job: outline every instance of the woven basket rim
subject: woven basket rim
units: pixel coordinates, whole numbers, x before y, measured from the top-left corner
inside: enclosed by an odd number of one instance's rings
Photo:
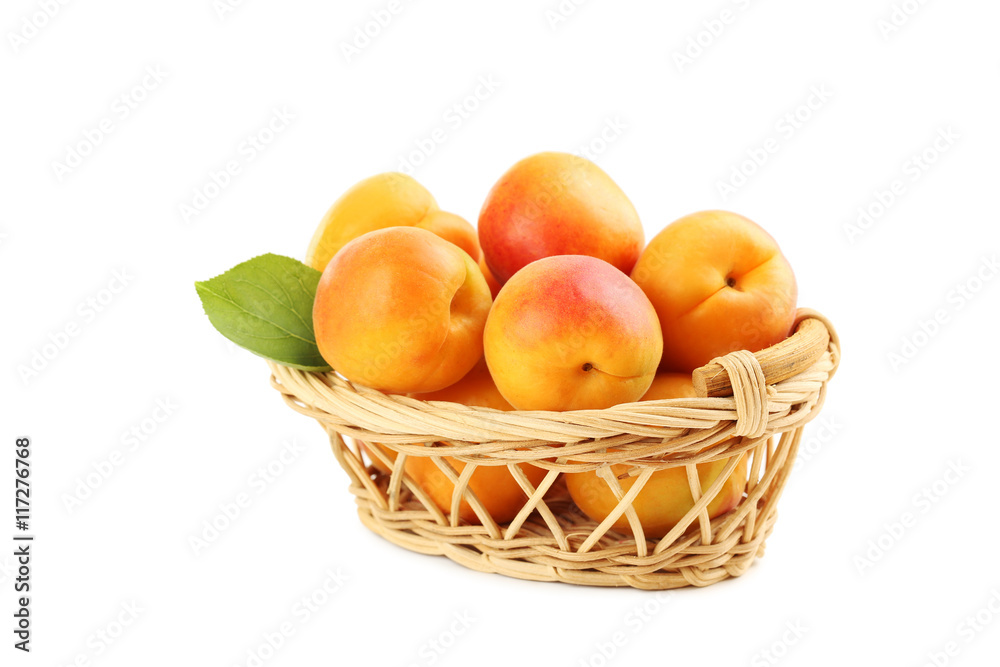
[[[749,405],[739,394],[728,397],[680,398],[624,403],[600,410],[548,411],[505,411],[444,401],[427,401],[411,396],[389,394],[345,379],[333,371],[323,373],[305,371],[270,362],[273,386],[283,393],[290,407],[315,418],[338,433],[365,441],[375,441],[415,456],[429,455],[418,450],[426,443],[442,442],[454,447],[448,454],[492,464],[552,457],[551,445],[567,446],[565,454],[583,463],[597,463],[610,446],[633,454],[619,458],[653,464],[673,456],[677,464],[724,458],[747,449],[716,449],[709,458],[695,456],[704,446],[705,431],[718,430],[716,443],[734,435],[752,435],[752,440],[787,431],[811,419],[823,401],[827,384],[839,365],[839,341],[832,325],[820,314],[802,309],[799,319],[819,319],[830,332],[828,348],[816,361],[793,376],[772,384],[750,383],[743,393],[759,393],[757,405]],[[701,432],[700,445],[684,446],[683,434]],[[750,430],[742,423],[755,417],[760,423]]]
[[[309,371],[293,368],[268,359],[268,366],[285,368],[304,374],[325,378],[330,384],[343,386],[359,393],[376,393],[387,398],[406,404],[414,402],[425,404],[438,404],[465,411],[505,414],[523,414],[556,421],[566,421],[567,417],[601,414],[623,410],[630,407],[655,405],[665,403],[680,405],[692,402],[708,400],[707,398],[677,398],[627,402],[601,409],[585,409],[558,411],[548,410],[512,410],[506,411],[488,407],[467,405],[450,401],[432,400],[424,400],[408,394],[388,393],[351,380],[339,374],[335,369],[330,371]],[[827,318],[816,311],[802,308],[795,321],[795,325],[806,319],[817,319],[825,325],[830,335],[830,351],[839,362],[839,337],[832,323]],[[835,363],[828,376],[833,377],[840,363]],[[732,398],[721,397],[722,402]],[[679,374],[688,374],[681,371],[675,371]]]

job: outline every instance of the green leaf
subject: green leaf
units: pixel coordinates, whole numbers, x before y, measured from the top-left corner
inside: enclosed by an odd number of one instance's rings
[[[206,314],[213,326],[229,340],[257,355],[284,365],[308,371],[330,371],[330,367],[321,356],[315,341],[312,319],[313,302],[321,273],[294,259],[273,254],[265,254],[240,264],[221,275],[195,284]]]

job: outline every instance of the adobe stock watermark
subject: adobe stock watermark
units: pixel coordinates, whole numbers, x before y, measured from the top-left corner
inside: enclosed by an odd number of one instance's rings
[[[573,17],[579,8],[588,3],[589,0],[559,0],[559,2],[546,9],[544,13],[544,17],[551,31],[555,31]]]
[[[708,51],[737,20],[741,14],[750,9],[753,0],[731,0],[730,5],[723,8],[711,17],[702,21],[701,26],[689,35],[683,47],[676,49],[672,52],[672,57],[678,72],[683,73],[687,67],[691,66]]]
[[[473,626],[476,621],[469,610],[455,612],[447,623],[437,634],[423,642],[417,650],[417,660],[409,662],[407,667],[428,667],[437,663]]]
[[[258,639],[235,664],[239,667],[261,667],[275,656],[295,635],[300,628],[307,624],[321,611],[325,608],[344,587],[351,578],[338,567],[326,569],[319,584],[293,603],[285,617],[269,630],[260,634]]]
[[[399,155],[397,170],[402,173],[411,176],[443,145],[490,99],[494,96],[502,84],[493,74],[481,75],[472,89],[453,103],[442,113],[441,123],[423,136],[413,141],[414,147]]]
[[[229,499],[219,504],[211,516],[203,520],[201,526],[188,537],[188,544],[195,556],[200,556],[239,520],[258,498],[274,485],[301,456],[306,449],[293,438],[284,441],[278,454],[249,474],[243,487]]]
[[[245,4],[247,0],[213,0],[212,5],[213,10],[220,21],[224,21],[227,17]]]
[[[225,337],[215,336],[220,339],[216,342],[219,348],[230,356],[238,355],[247,351]]]
[[[17,566],[11,558],[5,555],[0,560],[0,587],[5,587],[8,582],[14,580],[14,575],[17,574]]]
[[[955,627],[954,636],[945,642],[939,649],[926,652],[926,661],[922,663],[922,667],[945,667],[961,654],[963,648],[969,645],[1000,617],[1000,587],[994,587],[989,592],[989,597],[982,606],[966,615]]]
[[[756,652],[752,657],[750,663],[751,667],[772,667],[781,663],[790,652],[792,648],[799,644],[808,631],[801,620],[786,621],[784,629],[780,635],[766,647]]]
[[[876,26],[880,33],[884,41],[888,41],[904,27],[908,24],[911,19],[926,5],[929,0],[904,0],[901,2],[894,2],[887,16],[881,18],[876,22]]]
[[[603,125],[596,135],[579,147],[575,154],[595,163],[599,157],[606,153],[609,148],[620,139],[629,127],[618,115],[605,119]]]
[[[16,55],[31,41],[36,37],[60,14],[63,7],[69,4],[70,0],[36,0],[37,9],[21,17],[18,27],[14,30],[8,31],[7,36],[12,50]]]
[[[263,151],[267,150],[280,135],[287,130],[295,119],[296,115],[285,106],[273,108],[270,116],[258,129],[249,134],[238,144],[235,154],[226,159],[219,168],[210,170],[199,186],[194,187],[191,199],[178,204],[178,210],[183,222],[188,223],[205,211]]]
[[[949,323],[979,295],[1000,272],[1000,264],[995,253],[988,257],[983,257],[974,271],[946,293],[944,304],[934,309],[931,315],[925,319],[919,319],[914,327],[902,337],[899,344],[887,353],[887,360],[892,370],[897,372],[903,367],[911,363],[940,333]]]
[[[598,309],[593,309],[584,317],[566,325],[550,353],[552,359],[563,365],[575,365],[583,363],[579,353],[592,343],[606,325],[606,319]],[[582,177],[571,168],[559,173],[552,174],[538,180],[541,187],[534,196],[521,205],[519,211],[521,216],[534,220],[538,219],[548,203],[554,200]],[[633,296],[629,288],[634,289],[634,284],[628,282],[605,285],[609,300],[615,292],[619,294],[619,299],[615,302],[628,303]]]
[[[732,167],[728,178],[716,180],[716,189],[723,202],[728,201],[731,196],[735,194],[790,141],[803,129],[806,125],[833,97],[833,92],[829,90],[825,84],[811,86],[804,101],[781,115],[775,122],[773,126],[774,135],[763,141],[760,145],[749,148],[745,151],[746,157]]]
[[[920,181],[938,160],[952,148],[960,137],[950,124],[937,129],[935,137],[927,146],[908,157],[900,166],[899,174],[883,189],[876,189],[867,203],[858,207],[854,221],[844,224],[843,228],[848,240],[852,245],[888,213],[891,209],[908,191],[909,186]]]
[[[141,419],[120,434],[119,445],[106,456],[92,463],[88,472],[76,478],[72,490],[61,495],[61,500],[66,511],[71,515],[83,505],[99,489],[137,452],[148,443],[164,423],[170,420],[179,407],[170,397],[155,399],[152,409]]]
[[[869,540],[864,550],[854,556],[853,562],[859,574],[863,575],[886,557],[919,522],[921,518],[929,514],[972,469],[960,460],[951,460],[944,471],[934,480],[917,491],[911,498],[910,506],[891,521],[883,523],[882,531],[876,538]]]
[[[835,441],[844,428],[844,423],[840,421],[839,416],[835,414],[821,413],[820,417],[807,428],[808,436],[800,442],[794,466],[796,473],[790,477],[789,483],[793,483],[800,475],[802,467],[806,467],[826,449],[829,445]]]
[[[626,645],[645,630],[657,615],[661,613],[672,601],[676,594],[670,591],[657,591],[640,604],[635,605],[623,616],[620,628],[615,630],[604,638],[595,642],[589,655],[579,658],[575,664],[579,667],[605,667],[610,664],[620,651]]]
[[[111,277],[104,286],[78,303],[73,315],[65,324],[46,335],[45,341],[35,348],[29,351],[27,360],[16,367],[16,371],[24,386],[27,386],[45,371],[70,347],[74,340],[83,334],[119,297],[134,280],[127,267],[111,271]]]
[[[341,41],[339,47],[346,63],[350,64],[374,43],[409,5],[413,4],[414,0],[390,0],[382,7],[372,10],[363,22],[355,26],[349,39]]]
[[[152,92],[160,88],[169,75],[158,65],[148,65],[144,70],[139,80],[114,98],[110,104],[108,112],[98,121],[82,130],[80,138],[72,141],[65,146],[62,157],[51,162],[51,167],[57,182],[61,183],[81,166],[120,126],[126,120],[149,99]]]
[[[114,646],[146,611],[137,601],[123,601],[108,620],[86,637],[84,647],[75,654],[72,659],[61,663],[67,667],[93,667],[95,659],[99,658]]]

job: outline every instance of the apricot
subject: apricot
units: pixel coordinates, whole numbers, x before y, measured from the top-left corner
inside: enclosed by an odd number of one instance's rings
[[[757,224],[742,216],[724,211],[705,211],[686,216],[670,224],[655,237],[641,255],[632,272],[632,277],[649,298],[657,312],[663,336],[662,369],[688,372],[732,351],[743,349],[755,352],[775,344],[788,336],[795,317],[797,289],[793,272],[774,239]]]
[[[485,262],[484,256],[481,253],[479,261],[479,267],[484,276],[493,298],[495,299],[502,287],[492,274]]]
[[[649,388],[640,400],[644,401],[677,398],[696,398],[697,394],[694,388],[691,375],[683,373],[665,372],[657,372]]]
[[[413,227],[392,227],[364,234],[345,245],[328,264],[320,280],[313,309],[314,331],[321,356],[346,378],[389,393],[436,391],[460,380],[483,355],[483,332],[491,304],[489,289],[475,261],[461,249],[426,230]]]
[[[655,471],[632,502],[646,537],[659,538],[669,532],[694,505],[685,466]],[[601,522],[618,506],[618,500],[606,481],[594,471],[580,473],[565,474],[567,488],[575,504],[592,520]],[[714,518],[734,509],[742,499],[747,480],[746,458],[744,454],[717,494],[707,506],[709,517]],[[690,375],[659,372],[650,388],[641,400],[656,400],[696,396]],[[729,459],[696,464],[702,493],[708,490],[722,472]],[[632,533],[627,517],[623,513],[612,526],[619,532]],[[616,476],[625,474],[630,466],[623,464],[613,464],[610,472]],[[619,479],[623,493],[627,493],[638,477]]]
[[[515,517],[522,507],[527,497],[506,466],[487,466],[479,465],[469,479],[468,485],[497,523],[508,523]],[[483,359],[463,379],[446,388],[435,392],[413,395],[422,400],[446,401],[501,410],[514,410],[497,389]],[[430,458],[409,456],[405,464],[405,470],[443,512],[450,513],[454,485]],[[522,462],[519,466],[533,485],[537,486],[545,476],[546,470]],[[470,504],[463,497],[459,509],[459,517],[471,523],[479,521]],[[452,457],[443,457],[460,474],[467,464]]]
[[[305,263],[322,272],[331,258],[348,242],[368,232],[395,226],[414,226],[424,228],[463,249],[474,259],[479,259],[480,253],[477,232],[469,222],[457,215],[440,210],[432,194],[412,177],[399,173],[384,173],[366,179],[356,184],[340,197],[328,210],[317,227],[306,254]]]
[[[625,274],[601,259],[579,255],[561,255],[541,259],[526,266],[503,286],[490,312],[484,333],[485,360],[502,396],[519,410],[556,410],[599,409],[639,399],[652,382],[663,347],[656,312],[643,293]]]
[[[348,242],[368,232],[393,226],[413,226],[425,218],[428,213],[439,208],[431,193],[410,176],[394,172],[375,175],[359,182],[344,193],[327,211],[316,230],[306,253],[305,263],[322,272],[331,258]]]
[[[455,214],[439,210],[434,210],[427,213],[425,217],[416,224],[417,227],[425,229],[450,242],[461,248],[475,260],[479,258],[481,253],[476,230],[468,221]]]
[[[631,271],[643,248],[644,232],[636,210],[621,188],[598,166],[585,158],[564,153],[546,152],[529,157],[512,166],[491,189],[481,210],[479,218],[479,238],[487,265],[500,284],[504,284],[519,270],[535,260],[556,255],[586,255],[602,259],[626,274]]]
[[[465,405],[491,408],[504,411],[514,410],[513,406],[501,395],[490,373],[484,358],[480,358],[474,367],[463,377],[457,382],[437,391],[418,393],[409,393],[410,396],[426,401],[444,401],[458,403]]]
[[[361,443],[360,448],[367,456],[376,470],[387,474],[391,472],[391,468],[385,464],[382,460],[373,454],[372,449],[376,450],[386,457],[392,462],[396,462],[397,452],[379,443]]]

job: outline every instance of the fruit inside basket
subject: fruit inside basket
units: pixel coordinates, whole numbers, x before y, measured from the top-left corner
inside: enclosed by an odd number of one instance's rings
[[[657,589],[708,584],[743,573],[763,550],[805,425],[820,411],[841,351],[832,325],[816,312],[797,308],[797,284],[791,266],[770,234],[745,217],[727,211],[705,211],[681,217],[647,243],[638,214],[618,185],[595,164],[577,156],[544,152],[516,163],[489,191],[475,227],[458,215],[443,210],[423,186],[403,174],[384,174],[361,181],[338,199],[322,218],[303,261],[264,254],[196,286],[210,321],[225,336],[269,361],[273,384],[291,408],[320,421],[349,480],[363,523],[378,534],[413,551],[444,555],[468,567],[530,579]]]

